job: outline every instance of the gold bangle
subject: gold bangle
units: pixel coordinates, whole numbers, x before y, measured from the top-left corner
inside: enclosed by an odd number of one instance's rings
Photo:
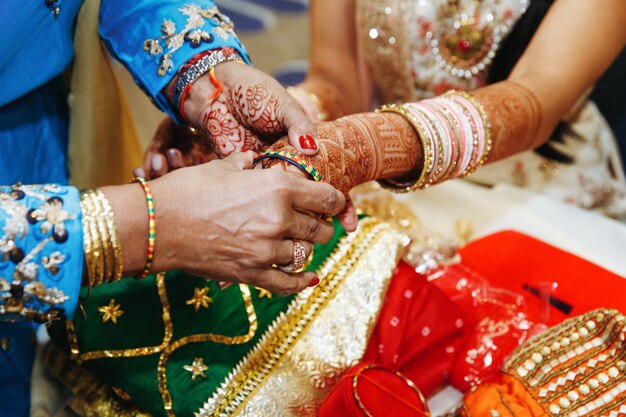
[[[103,279],[102,250],[101,240],[99,235],[95,217],[95,210],[90,195],[94,190],[87,190],[81,193],[81,209],[83,214],[82,218],[84,239],[84,249],[90,286],[95,286],[100,284]]]
[[[384,367],[379,365],[371,364],[365,366],[357,371],[352,380],[352,392],[355,402],[365,417],[374,417],[369,411],[363,402],[358,392],[358,387],[359,377],[367,378],[363,375],[365,371],[375,369],[390,373],[404,381],[407,385],[416,395],[423,408],[423,411],[415,409],[416,413],[425,417],[429,417],[431,416],[429,408],[426,400],[422,393],[412,380],[411,380],[401,373]],[[371,379],[370,382],[374,382]],[[386,388],[382,387],[380,388],[384,389]]]
[[[97,191],[88,194],[88,198],[91,198],[94,209],[94,219],[98,230],[102,252],[102,264],[103,270],[102,279],[103,279],[102,283],[109,282],[112,272],[114,268],[113,251],[111,244],[111,240],[107,226],[104,217],[104,213],[97,197]]]
[[[108,201],[102,192],[98,190],[87,190],[81,193],[81,207],[83,215],[84,248],[85,258],[89,280],[89,286],[94,286],[121,279],[123,263],[121,248],[112,210]]]
[[[99,222],[103,223],[106,230],[105,242],[103,242],[108,249],[106,253],[108,258],[105,263],[108,269],[105,275],[106,282],[114,282],[122,279],[123,269],[123,260],[121,246],[118,231],[116,225],[113,211],[106,196],[99,190],[92,194],[93,201],[99,209],[100,216],[98,218]]]
[[[403,183],[393,179],[382,179],[378,181],[383,187],[394,192],[403,193],[411,192],[420,189],[424,188],[428,185],[425,184],[427,175],[432,169],[435,162],[434,155],[431,143],[427,140],[428,135],[424,128],[416,117],[409,112],[403,105],[392,104],[390,105],[384,105],[375,111],[382,113],[386,112],[399,114],[405,118],[412,126],[416,132],[422,145],[424,157],[422,170],[419,176],[414,180],[409,182]]]

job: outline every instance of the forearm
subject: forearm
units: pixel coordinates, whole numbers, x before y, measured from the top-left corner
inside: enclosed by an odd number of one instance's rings
[[[122,252],[123,276],[136,276],[143,270],[146,260],[146,249],[148,245],[148,220],[146,198],[140,186],[136,184],[109,186],[100,188],[110,203],[114,216]]]
[[[415,130],[402,116],[390,113],[363,113],[349,116],[333,122],[320,124],[317,129],[320,146],[318,155],[314,157],[302,157],[321,174],[323,181],[346,193],[356,185],[377,179],[403,177],[421,169],[423,158],[421,145]],[[271,146],[270,151],[279,151],[296,152],[285,139]]]
[[[355,93],[357,86],[345,86],[341,84],[341,81],[330,78],[324,78],[316,73],[311,73],[305,81],[296,86],[296,89],[303,89],[306,93],[314,96],[314,100],[311,96],[297,97],[300,102],[302,99],[312,101],[308,104],[315,106],[319,112],[324,116],[319,119],[325,121],[331,121],[350,114],[361,112],[366,110],[357,105],[360,98]]]
[[[316,95],[320,102],[321,107],[327,114],[327,120],[333,120],[346,115],[367,111],[362,95],[359,73],[359,63],[357,51],[355,12],[355,0],[347,0],[340,2],[332,0],[318,0],[312,2],[310,11],[311,29],[310,67],[305,81],[298,86]]]

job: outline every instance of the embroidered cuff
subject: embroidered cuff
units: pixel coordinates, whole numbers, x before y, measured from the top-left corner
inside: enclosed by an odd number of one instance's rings
[[[79,192],[75,188],[53,185],[0,186],[0,321],[15,321],[28,320],[43,322],[63,318],[72,318],[76,308],[81,283],[83,263],[83,242]]]
[[[247,52],[235,34],[234,26],[228,17],[220,13],[213,1],[201,1],[191,4],[176,0],[165,3],[154,0],[140,0],[133,2],[133,7],[127,7],[127,3],[110,0],[103,0],[100,12],[100,34],[112,54],[126,66],[132,74],[136,82],[152,99],[156,106],[180,122],[180,118],[172,109],[168,99],[162,92],[175,75],[179,68],[202,51],[224,48],[231,48],[237,51],[246,63],[250,63]]]

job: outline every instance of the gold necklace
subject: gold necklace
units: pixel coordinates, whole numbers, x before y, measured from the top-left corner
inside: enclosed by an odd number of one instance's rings
[[[431,34],[431,50],[439,66],[444,70],[454,76],[470,80],[489,67],[503,38],[510,31],[510,26],[504,23],[495,25],[490,23],[495,20],[490,12],[491,19],[487,19],[481,26],[481,0],[474,0],[474,12],[470,14],[465,12],[460,4],[463,0],[448,0],[448,4],[444,6],[445,10],[441,12],[441,17],[443,30],[437,34]],[[521,0],[522,12],[526,9],[529,0]]]

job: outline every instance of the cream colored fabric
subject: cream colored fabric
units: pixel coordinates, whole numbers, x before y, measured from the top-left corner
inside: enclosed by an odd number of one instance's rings
[[[626,183],[620,155],[616,140],[607,123],[594,103],[589,100],[576,117],[569,121],[571,130],[577,135],[565,134],[563,143],[551,143],[555,148],[572,159],[573,163],[564,164],[549,160],[532,151],[522,153],[480,168],[475,174],[469,177],[470,181],[487,185],[495,185],[501,183],[508,183],[587,209],[622,220],[626,219]]]
[[[76,55],[72,72],[69,101],[70,116],[69,166],[71,183],[81,188],[123,183],[132,178],[132,168],[140,164],[142,152],[132,123],[124,96],[117,82],[108,57],[98,35],[98,24],[100,0],[86,0],[78,15],[74,46]]]

